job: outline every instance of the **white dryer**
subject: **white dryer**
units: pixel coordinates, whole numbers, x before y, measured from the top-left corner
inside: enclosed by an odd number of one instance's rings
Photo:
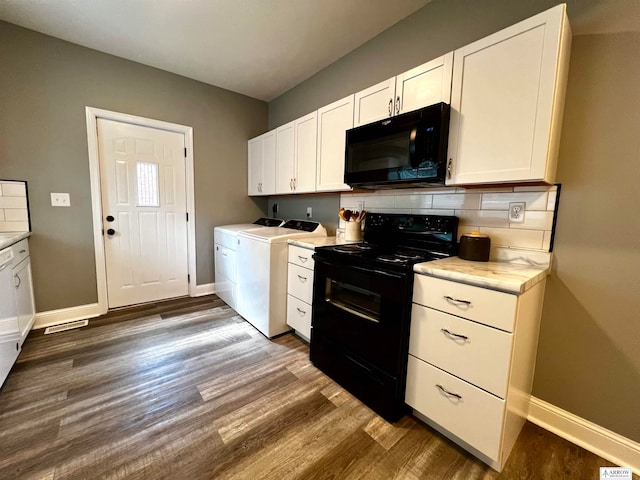
[[[326,230],[320,223],[302,220],[288,220],[283,226],[239,232],[237,255],[238,264],[237,277],[237,289],[238,295],[237,312],[268,338],[291,330],[286,321],[288,240],[292,238],[316,236],[327,236]]]
[[[239,232],[278,226],[283,225],[284,220],[264,217],[257,219],[254,223],[236,224],[220,226],[214,228],[214,247],[215,269],[215,293],[232,308],[237,310],[237,245]]]

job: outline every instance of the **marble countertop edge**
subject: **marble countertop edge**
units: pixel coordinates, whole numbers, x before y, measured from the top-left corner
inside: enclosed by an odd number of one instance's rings
[[[31,236],[31,232],[0,232],[0,250],[9,247],[23,239],[27,238]]]

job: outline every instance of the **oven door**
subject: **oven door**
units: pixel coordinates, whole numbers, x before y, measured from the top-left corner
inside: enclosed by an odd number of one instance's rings
[[[313,354],[314,336],[322,339],[367,364],[381,370],[394,377],[401,377],[406,367],[410,313],[411,283],[411,272],[388,272],[320,258],[316,255],[313,302],[311,349]]]

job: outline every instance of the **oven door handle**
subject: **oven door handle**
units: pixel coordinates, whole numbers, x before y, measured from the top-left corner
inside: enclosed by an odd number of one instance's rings
[[[337,264],[320,257],[316,253],[313,257],[315,261],[323,264],[329,267],[339,269],[343,269],[346,267],[368,274],[372,274],[380,275],[400,280],[404,279],[407,274],[391,272],[384,271],[377,269],[368,269],[350,264]]]

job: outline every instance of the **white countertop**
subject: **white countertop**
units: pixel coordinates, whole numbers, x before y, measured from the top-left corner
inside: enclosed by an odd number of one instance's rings
[[[28,238],[31,234],[31,232],[0,232],[0,249],[3,249],[12,245],[25,238]]]
[[[439,260],[417,264],[413,267],[416,273],[427,275],[518,295],[523,293],[545,278],[550,273],[551,254],[545,253],[548,259],[546,263],[540,253],[536,253],[535,259],[527,259],[526,255],[520,253],[517,257],[513,256],[509,258],[505,257],[485,262],[479,262],[463,260],[458,257],[451,257]]]
[[[294,245],[296,246],[313,250],[317,247],[330,246],[349,243],[360,243],[358,242],[346,241],[342,238],[333,236],[331,237],[307,237],[291,239],[288,240],[289,245]]]

